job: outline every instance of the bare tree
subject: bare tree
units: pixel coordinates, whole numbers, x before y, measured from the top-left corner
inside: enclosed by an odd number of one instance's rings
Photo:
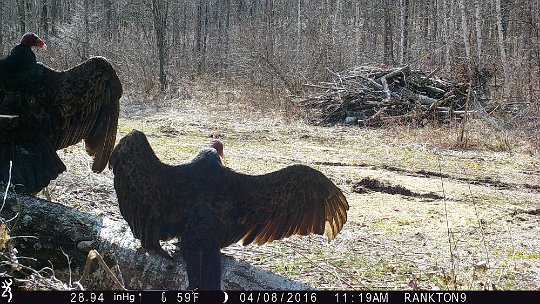
[[[451,66],[451,51],[453,43],[453,40],[451,35],[452,31],[451,18],[449,18],[449,14],[451,10],[450,8],[452,4],[447,2],[450,0],[442,0],[442,14],[438,14],[442,18],[443,30],[442,34],[444,42],[444,66],[448,68]]]
[[[301,4],[302,4],[301,0],[297,0],[297,11],[296,30],[296,34],[295,55],[295,60],[298,61],[300,56],[300,49],[302,34],[302,25],[301,12],[302,12],[301,8],[302,8]]]
[[[197,11],[196,24],[196,37],[195,35],[196,43],[197,71],[201,75],[205,65],[206,59],[208,32],[207,26],[208,24],[208,0],[198,0],[196,6]]]
[[[500,78],[504,79],[504,87],[492,86],[497,96],[519,94],[533,101],[540,99],[540,80],[533,76],[540,68],[540,0],[496,0],[483,3],[479,0],[402,0],[398,1],[352,0],[234,0],[176,0],[71,0],[0,0],[0,39],[2,51],[11,49],[25,31],[36,31],[64,43],[54,44],[54,51],[41,54],[44,60],[51,54],[62,69],[78,62],[92,53],[105,55],[118,64],[133,90],[165,89],[167,83],[185,77],[211,76],[217,78],[231,76],[246,83],[257,84],[268,90],[292,82],[301,83],[304,77],[313,80],[328,76],[327,69],[339,71],[358,64],[405,63],[430,70],[439,67],[450,77],[457,76],[455,66],[463,62],[464,53],[471,65],[476,64],[479,70],[491,68],[495,76],[492,81],[498,84]]]
[[[230,47],[230,39],[229,35],[230,27],[231,0],[220,0],[218,7],[218,32],[217,30],[218,40],[219,64],[220,70],[226,71],[228,68],[229,57]]]
[[[534,47],[533,35],[534,31],[534,23],[533,4],[531,0],[526,2],[527,7],[526,12],[526,21],[527,25],[526,38],[525,42],[527,46],[526,53],[527,51],[526,58],[528,75],[533,75],[534,67],[533,59]],[[534,81],[533,77],[528,77],[528,99],[532,100],[534,93]]]
[[[22,34],[26,32],[26,1],[24,0],[17,0],[17,6],[18,18],[20,29],[20,33]]]
[[[462,33],[465,52],[466,62],[468,73],[469,79],[471,76],[471,66],[470,68],[471,60],[471,54],[469,36],[469,31],[467,21],[467,16],[465,6],[465,0],[460,0],[461,20]]]
[[[4,13],[3,14],[4,8],[4,1],[0,1],[0,52],[4,51],[3,50],[3,40],[4,42],[3,35],[4,35],[3,31]]]
[[[104,0],[103,2],[103,6],[105,18],[105,27],[104,36],[107,40],[111,40],[113,35],[113,22],[114,24],[113,15],[113,5],[112,0]]]
[[[48,38],[47,37],[49,33],[49,18],[48,1],[46,0],[42,0],[41,3],[42,8],[41,13],[41,22],[40,20],[42,31],[42,36],[46,38]]]
[[[88,58],[88,51],[90,47],[90,24],[89,17],[90,13],[89,0],[84,0],[83,4],[84,6],[84,13],[83,11],[84,17],[84,47],[82,50],[82,57],[84,58]]]
[[[384,33],[384,60],[385,64],[390,65],[394,64],[393,49],[393,39],[391,15],[391,9],[390,0],[385,0],[383,2]]]
[[[50,19],[49,17],[50,23],[50,28],[49,26],[50,33],[53,37],[57,35],[57,24],[60,13],[61,5],[60,0],[51,0],[50,9],[49,8],[50,15]]]
[[[409,37],[409,0],[401,0],[401,6],[400,10],[401,16],[401,40],[400,64],[404,64],[409,61],[409,47],[408,43]]]
[[[159,75],[160,87],[161,91],[164,91],[166,87],[166,74],[165,70],[166,60],[166,31],[167,27],[168,5],[168,0],[152,0],[152,8],[153,22],[156,39],[157,48],[158,52],[159,64]]]
[[[476,44],[477,50],[476,55],[476,64],[479,71],[483,70],[483,62],[482,57],[483,53],[483,49],[482,24],[481,10],[482,6],[481,5],[482,1],[479,0],[475,0],[475,24],[476,40]]]
[[[504,90],[504,98],[510,98],[509,79],[509,71],[506,53],[505,46],[505,39],[503,27],[503,18],[502,20],[503,15],[501,9],[501,0],[495,0],[496,12],[497,27],[498,39],[498,44],[501,64],[503,69],[504,82],[503,86]]]

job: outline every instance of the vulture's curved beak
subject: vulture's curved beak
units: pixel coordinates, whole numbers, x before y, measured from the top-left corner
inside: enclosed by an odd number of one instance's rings
[[[47,48],[47,46],[45,42],[43,41],[45,40],[40,39],[39,38],[37,43],[38,43],[37,47],[38,45],[38,48],[46,50]]]

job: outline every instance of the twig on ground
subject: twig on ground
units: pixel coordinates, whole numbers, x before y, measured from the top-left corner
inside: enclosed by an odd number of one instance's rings
[[[102,268],[107,274],[111,280],[112,280],[116,287],[122,290],[127,290],[114,274],[105,262],[100,254],[95,250],[90,250],[85,266],[81,280],[85,280],[89,277],[90,269],[92,263],[95,258],[98,262]]]

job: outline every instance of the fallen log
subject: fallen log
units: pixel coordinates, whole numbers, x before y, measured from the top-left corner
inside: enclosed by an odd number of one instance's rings
[[[437,73],[440,69],[440,67],[438,67],[431,72],[424,78],[420,81],[419,85],[422,86],[429,81],[431,77],[435,75],[435,73]]]
[[[410,71],[410,67],[408,66],[403,66],[405,67],[397,68],[395,69],[390,72],[379,78],[379,80],[392,78],[393,77],[397,75],[403,74],[408,75]]]
[[[429,86],[425,85],[424,88],[426,88],[430,94],[434,95],[438,94],[442,95],[446,93],[444,90],[433,86]]]
[[[133,238],[131,231],[125,222],[97,216],[76,210],[63,205],[33,197],[9,193],[0,213],[3,219],[13,219],[8,223],[10,240],[17,249],[20,263],[35,269],[53,266],[55,270],[62,269],[68,266],[66,255],[69,256],[71,270],[76,274],[82,274],[90,250],[94,249],[99,252],[107,264],[127,289],[152,289],[185,290],[188,285],[184,262],[179,251],[173,255],[175,261],[170,261],[154,254],[150,254],[141,250],[139,241]],[[227,256],[222,257],[222,288],[229,290],[306,290],[310,287]],[[108,273],[101,268],[91,270],[88,280],[81,281],[86,288],[103,290],[112,289],[113,284]],[[4,197],[3,190],[0,190],[0,197]],[[32,259],[26,259],[22,257],[32,257]]]

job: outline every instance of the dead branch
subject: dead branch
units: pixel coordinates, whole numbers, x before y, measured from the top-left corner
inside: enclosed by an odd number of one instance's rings
[[[407,66],[390,69],[372,66],[359,66],[344,72],[330,72],[333,76],[338,78],[339,82],[321,82],[317,84],[307,84],[303,86],[325,90],[297,100],[300,105],[314,110],[314,124],[330,124],[343,123],[346,119],[372,126],[379,124],[391,117],[408,121],[417,117],[446,122],[453,118],[460,118],[464,115],[463,110],[465,106],[468,87],[464,84],[451,82],[431,77],[439,70],[437,69],[428,74],[418,70],[412,70]]]

